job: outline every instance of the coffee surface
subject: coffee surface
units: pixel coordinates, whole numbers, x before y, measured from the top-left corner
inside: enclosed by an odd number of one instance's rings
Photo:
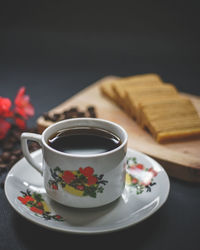
[[[48,145],[57,150],[65,153],[72,154],[86,155],[97,154],[103,153],[114,149],[118,147],[121,143],[121,140],[115,135],[114,134],[102,129],[96,128],[83,127],[79,128],[70,128],[65,130],[59,131],[48,139]]]

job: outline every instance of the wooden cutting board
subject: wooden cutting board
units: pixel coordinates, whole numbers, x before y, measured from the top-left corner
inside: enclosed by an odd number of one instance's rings
[[[117,123],[124,127],[128,133],[129,138],[128,143],[128,147],[129,147],[142,152],[152,157],[162,165],[170,176],[187,181],[194,182],[200,182],[200,139],[164,144],[158,144],[149,133],[139,127],[136,122],[132,119],[116,105],[113,103],[101,93],[99,87],[100,83],[107,81],[108,82],[117,77],[111,76],[102,79],[83,90],[50,111],[49,114],[59,113],[71,107],[76,106],[82,110],[83,110],[90,105],[95,105],[98,118],[109,120]],[[53,123],[49,121],[45,121],[43,117],[38,117],[37,123],[39,131],[42,132],[47,127]],[[191,99],[200,115],[200,98],[189,94],[183,94]]]

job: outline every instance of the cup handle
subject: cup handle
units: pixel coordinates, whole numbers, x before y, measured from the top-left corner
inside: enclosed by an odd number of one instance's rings
[[[26,133],[22,133],[21,138],[21,145],[23,154],[26,159],[31,165],[33,167],[40,173],[43,174],[43,172],[42,165],[41,165],[33,159],[28,148],[28,140],[35,141],[41,145],[42,145],[42,139],[41,141],[42,136],[39,134],[24,132]]]

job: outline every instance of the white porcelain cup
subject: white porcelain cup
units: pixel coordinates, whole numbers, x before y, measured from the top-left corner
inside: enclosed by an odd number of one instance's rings
[[[64,205],[73,207],[84,208],[98,207],[109,203],[120,197],[124,189],[125,183],[125,172],[127,145],[127,141],[128,137],[126,132],[122,127],[115,123],[97,118],[75,118],[58,122],[45,129],[42,134],[26,133],[22,133],[21,138],[21,144],[23,153],[28,162],[38,171],[43,175],[44,181],[44,186],[48,195],[54,200]],[[55,149],[48,145],[48,139],[57,132],[64,129],[75,128],[79,127],[86,127],[103,129],[114,134],[121,139],[121,143],[117,148],[103,153],[86,155],[71,154],[62,152]],[[28,140],[35,141],[41,145],[42,149],[42,154],[43,160],[42,165],[35,161],[29,151],[27,142]],[[81,185],[79,182],[80,178],[82,178]]]

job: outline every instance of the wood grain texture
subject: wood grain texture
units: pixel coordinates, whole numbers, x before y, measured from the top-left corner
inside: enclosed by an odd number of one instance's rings
[[[110,77],[106,77],[91,85],[74,96],[50,111],[49,114],[52,114],[60,112],[73,106],[77,106],[83,109],[90,105],[94,105],[96,108],[98,118],[109,120],[117,123],[124,127],[128,133],[129,138],[128,143],[128,147],[129,147],[142,152],[156,159],[166,170],[169,175],[186,181],[196,182],[200,182],[200,139],[177,142],[165,144],[158,144],[149,133],[139,127],[137,123],[115,104],[103,95],[100,90],[99,85],[103,82],[110,82],[117,77],[111,76]],[[52,122],[46,121],[42,117],[38,117],[37,123],[39,131],[42,132],[47,127],[52,124]],[[190,98],[200,115],[200,98],[189,94],[181,94]]]

